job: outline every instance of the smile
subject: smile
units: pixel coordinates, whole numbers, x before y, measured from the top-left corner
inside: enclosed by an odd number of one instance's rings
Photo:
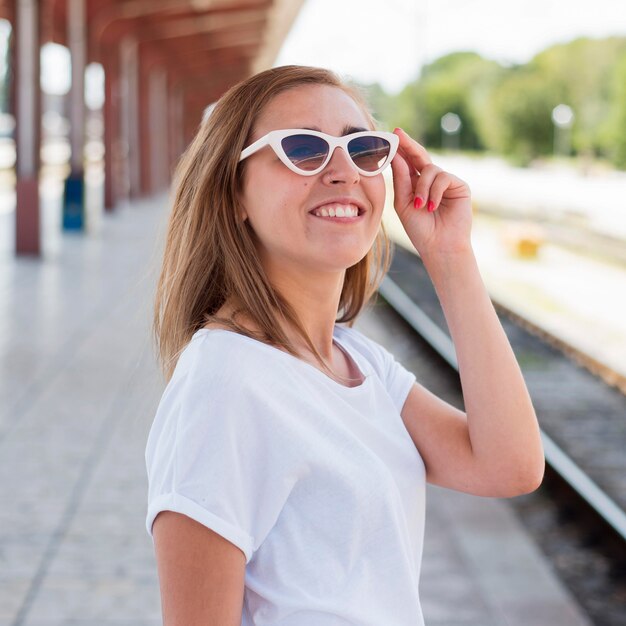
[[[347,204],[331,203],[318,208],[311,212],[313,216],[330,221],[349,223],[357,221],[363,213],[355,204]]]

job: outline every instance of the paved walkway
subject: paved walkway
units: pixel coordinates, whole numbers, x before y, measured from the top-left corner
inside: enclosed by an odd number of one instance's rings
[[[165,223],[166,198],[129,205],[102,219],[89,235],[57,235],[44,260],[3,258],[0,263],[0,498],[4,505],[0,510],[0,626],[155,626],[161,623],[157,576],[152,544],[145,530],[146,483],[144,457],[146,437],[163,388],[148,334],[160,252],[157,245]],[[474,497],[428,485],[425,551],[421,592],[427,626],[547,626],[590,626],[515,519],[505,500]],[[394,345],[399,335],[389,321],[391,312],[381,305],[364,314],[357,326],[404,358]],[[47,222],[54,229],[56,221],[48,215]]]

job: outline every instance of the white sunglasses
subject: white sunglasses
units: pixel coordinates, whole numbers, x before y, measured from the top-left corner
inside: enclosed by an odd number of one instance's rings
[[[241,153],[239,161],[241,161],[267,145],[271,147],[283,163],[293,172],[306,176],[312,176],[323,170],[330,160],[336,147],[341,147],[349,155],[357,170],[364,176],[373,176],[379,174],[391,161],[395,155],[399,144],[399,137],[392,132],[364,131],[358,132],[339,137],[308,129],[281,129],[271,131],[244,149]]]

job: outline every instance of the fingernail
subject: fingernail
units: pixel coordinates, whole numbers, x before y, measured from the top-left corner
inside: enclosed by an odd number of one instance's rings
[[[434,205],[435,207],[434,201],[430,200],[429,199],[428,206],[428,211],[431,212],[434,210]]]
[[[423,200],[421,197],[417,196],[416,195],[414,202],[414,208],[418,209],[422,206]]]

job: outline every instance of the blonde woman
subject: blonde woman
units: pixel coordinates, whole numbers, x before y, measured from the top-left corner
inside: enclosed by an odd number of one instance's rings
[[[154,540],[165,626],[416,626],[424,623],[418,592],[423,537],[426,482],[480,496],[507,497],[534,491],[543,479],[544,460],[536,416],[519,367],[482,282],[470,242],[471,212],[468,184],[433,164],[426,149],[401,130],[380,132],[360,92],[326,69],[285,65],[264,71],[230,88],[206,117],[179,165],[175,179],[176,189],[156,298],[154,329],[167,384],[147,441],[146,458],[149,481],[147,528]],[[435,284],[455,344],[467,412],[460,411],[429,392],[386,349],[351,327],[389,267],[389,245],[381,220],[385,195],[384,168],[392,166],[395,210]]]

